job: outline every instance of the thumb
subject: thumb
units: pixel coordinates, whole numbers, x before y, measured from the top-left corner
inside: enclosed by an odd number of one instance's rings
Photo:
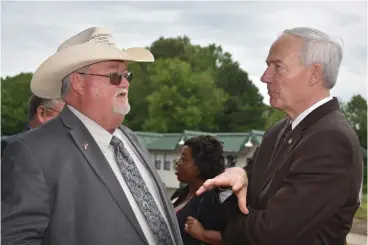
[[[243,188],[237,193],[236,194],[236,195],[238,199],[238,204],[239,208],[243,214],[248,214],[249,212],[249,211],[246,205],[246,198],[247,188]]]

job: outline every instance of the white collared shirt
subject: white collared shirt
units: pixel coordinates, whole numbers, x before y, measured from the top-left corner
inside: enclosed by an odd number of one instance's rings
[[[332,95],[327,97],[321,100],[314,104],[303,112],[292,121],[292,130],[308,115],[314,110],[318,108],[320,106],[333,99]]]
[[[140,173],[155,201],[161,213],[165,214],[162,201],[159,195],[158,189],[151,175],[144,165],[137,156],[130,142],[118,128],[111,134],[94,121],[89,118],[70,105],[67,105],[70,110],[81,120],[91,134],[107,160],[122,188],[130,204],[142,230],[145,235],[149,245],[157,245],[152,232],[145,218],[122,175],[115,159],[115,154],[113,148],[110,144],[113,135],[119,138],[123,143],[125,147],[133,159]],[[163,216],[168,226],[172,238],[173,238],[171,228],[169,225],[166,215]]]

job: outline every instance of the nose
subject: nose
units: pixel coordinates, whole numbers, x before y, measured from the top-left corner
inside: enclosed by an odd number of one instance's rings
[[[175,168],[179,168],[178,167],[180,163],[180,159],[177,159],[175,162]]]
[[[261,82],[266,83],[271,83],[273,79],[273,72],[271,68],[269,67],[271,66],[268,66],[261,77]]]
[[[118,87],[126,88],[129,88],[129,83],[125,77],[122,77],[120,84],[119,83]]]

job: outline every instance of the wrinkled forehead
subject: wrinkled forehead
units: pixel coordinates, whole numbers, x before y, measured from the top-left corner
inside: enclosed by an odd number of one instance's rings
[[[267,59],[268,62],[274,62],[278,60],[282,61],[287,60],[294,59],[299,59],[303,48],[303,40],[300,38],[287,34],[283,34],[274,42],[270,48],[269,53]]]

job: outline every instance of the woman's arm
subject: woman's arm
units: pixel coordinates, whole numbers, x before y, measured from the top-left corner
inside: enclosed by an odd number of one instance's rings
[[[221,245],[223,244],[222,241],[221,233],[219,231],[211,230],[204,230],[203,233],[202,240],[200,239],[198,239],[206,243],[213,245]]]
[[[222,245],[222,239],[221,234],[219,231],[211,230],[205,230],[200,222],[194,218],[190,216],[189,216],[185,224],[185,228],[184,231],[189,234],[196,239],[211,245]]]

